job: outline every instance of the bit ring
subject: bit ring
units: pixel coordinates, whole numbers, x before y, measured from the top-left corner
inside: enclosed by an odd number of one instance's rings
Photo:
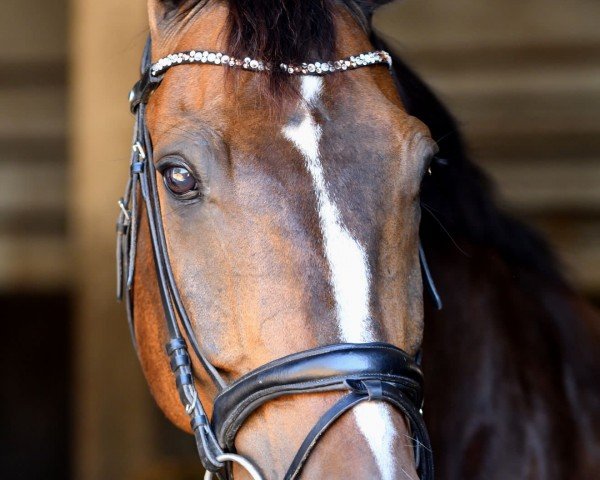
[[[236,463],[243,467],[251,476],[253,480],[264,480],[264,479],[258,470],[249,460],[242,456],[236,454],[228,453],[224,453],[217,456],[217,461],[224,463],[227,462]],[[207,471],[204,476],[204,480],[212,480],[214,477],[214,472]]]

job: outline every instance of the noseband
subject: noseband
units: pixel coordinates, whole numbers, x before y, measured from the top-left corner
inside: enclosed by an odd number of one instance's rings
[[[207,471],[206,478],[232,479],[232,463],[241,464],[254,480],[262,480],[262,475],[250,461],[235,453],[235,437],[242,425],[258,407],[275,398],[306,393],[338,391],[345,393],[319,420],[304,440],[285,476],[285,480],[297,479],[304,465],[317,441],[338,418],[363,401],[383,401],[397,408],[408,420],[418,474],[421,480],[433,480],[433,462],[431,448],[421,409],[423,402],[423,375],[415,359],[393,345],[382,343],[351,344],[345,343],[324,346],[283,357],[254,370],[228,385],[202,352],[176,285],[169,256],[160,206],[151,140],[146,123],[146,106],[152,92],[157,88],[168,69],[181,64],[212,64],[258,72],[271,71],[274,67],[252,59],[236,59],[220,53],[193,51],[171,54],[152,65],[149,39],[142,58],[142,75],[131,92],[129,99],[135,122],[129,181],[124,196],[119,202],[120,212],[117,224],[117,260],[118,280],[117,297],[125,300],[130,331],[136,348],[132,291],[141,200],[145,206],[158,282],[169,338],[166,347],[181,402],[190,418],[200,458]],[[374,51],[333,62],[319,62],[297,65],[279,65],[281,69],[291,75],[322,75],[374,65],[391,65],[391,56],[385,51]],[[213,415],[210,421],[197,393],[187,342],[219,392],[215,399]],[[420,248],[424,277],[431,293],[437,296],[425,259]]]

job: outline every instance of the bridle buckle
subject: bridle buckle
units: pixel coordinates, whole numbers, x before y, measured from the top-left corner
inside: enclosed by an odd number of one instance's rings
[[[138,141],[133,144],[132,149],[133,153],[138,155],[142,160],[144,160],[148,157],[146,157],[146,153],[143,147],[139,141]]]
[[[130,214],[130,213],[125,206],[124,201],[121,197],[117,202],[121,212],[126,220],[126,225],[128,225],[131,219]]]

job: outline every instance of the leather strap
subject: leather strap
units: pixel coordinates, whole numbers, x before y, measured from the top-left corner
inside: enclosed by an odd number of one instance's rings
[[[287,471],[284,480],[294,480],[299,476],[305,463],[317,442],[324,433],[346,412],[366,399],[364,396],[357,393],[349,393],[336,402],[319,420],[310,431],[301,445]]]
[[[222,448],[233,449],[235,437],[239,429],[254,410],[268,401],[281,396],[302,393],[338,390],[348,390],[348,380],[367,380],[371,378],[398,383],[403,389],[405,393],[415,404],[420,406],[422,402],[422,374],[420,369],[409,355],[392,345],[382,343],[352,344],[345,343],[325,346],[297,353],[278,359],[259,368],[242,377],[220,393],[215,400],[212,423],[217,438]]]
[[[130,111],[135,114],[139,106],[147,103],[152,92],[158,87],[162,80],[162,76],[156,77],[151,72],[152,61],[151,54],[151,37],[148,35],[142,56],[140,78],[134,85],[129,94]]]
[[[146,103],[150,94],[160,83],[160,79],[152,78],[144,72],[149,72],[151,44],[148,38],[141,67],[142,77],[130,94],[131,108],[136,117],[129,180],[120,205],[120,212],[117,224],[117,270],[119,274],[117,296],[125,299],[129,323],[133,342],[136,347],[132,296],[140,206],[137,198],[142,199],[147,218],[158,284],[169,338],[167,349],[175,379],[175,384],[182,403],[190,417],[201,461],[207,470],[215,472],[221,470],[224,464],[216,459],[223,453],[215,437],[195,387],[192,366],[187,349],[189,341],[201,364],[219,390],[226,384],[214,367],[201,352],[176,286],[169,259],[161,213],[151,141],[145,122]],[[187,338],[182,334],[181,324]]]
[[[424,250],[421,243],[419,243],[419,257],[420,261],[423,280],[429,295],[435,306],[437,310],[442,310],[443,304],[441,297],[438,291],[434,280],[428,264]]]
[[[407,417],[414,436],[413,446],[419,479],[433,479],[433,465],[430,455],[430,444],[427,432],[423,427],[423,422],[420,412],[416,412],[410,400],[402,393],[402,389],[396,387],[393,383],[383,382],[379,380],[367,380],[359,383],[354,383],[353,390],[339,400],[324,414],[307,435],[286,473],[284,480],[294,480],[298,478],[313,448],[322,436],[342,415],[360,403],[366,401],[375,401],[380,400],[391,404]]]
[[[384,401],[396,407],[407,419],[415,439],[414,448],[417,469],[422,480],[433,478],[433,466],[430,443],[421,413],[423,380],[421,370],[410,356],[395,346],[383,343],[363,344],[337,344],[320,347],[280,358],[249,373],[224,390],[215,400],[212,423],[216,437],[224,450],[234,451],[237,432],[253,412],[260,406],[272,399],[287,395],[337,390],[349,392],[324,414],[306,437],[288,470],[285,479],[292,480],[298,477],[316,442],[341,415],[363,401]]]

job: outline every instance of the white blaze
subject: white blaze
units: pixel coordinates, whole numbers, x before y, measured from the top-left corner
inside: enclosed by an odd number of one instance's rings
[[[283,134],[301,152],[311,176],[317,199],[319,219],[324,241],[325,254],[331,273],[331,283],[335,301],[338,322],[343,342],[356,343],[373,342],[375,339],[370,320],[369,306],[370,290],[370,275],[365,251],[363,247],[350,233],[345,227],[339,211],[329,192],[319,154],[319,146],[322,130],[311,115],[309,107],[317,101],[321,93],[323,82],[322,77],[304,76],[301,81],[302,94],[305,103],[301,106],[302,118],[300,122],[288,125],[283,128]],[[385,404],[363,402],[353,409],[354,414],[359,428],[367,440],[376,459],[383,480],[394,479],[395,465],[392,448],[395,434],[389,408]]]

